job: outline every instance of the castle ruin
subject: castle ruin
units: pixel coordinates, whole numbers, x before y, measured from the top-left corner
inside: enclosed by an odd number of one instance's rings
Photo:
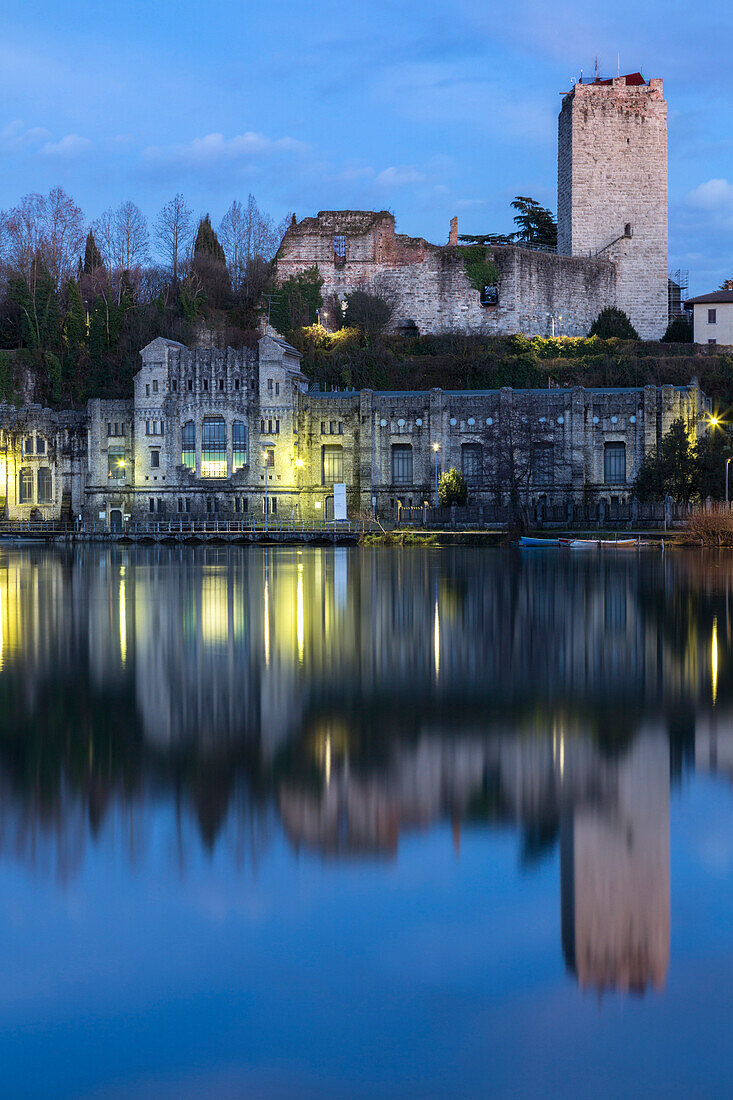
[[[480,291],[472,286],[465,271],[466,246],[457,244],[457,221],[453,219],[446,246],[396,233],[394,216],[387,211],[326,211],[294,223],[287,229],[275,260],[279,282],[316,265],[323,281],[321,321],[328,329],[337,327],[341,305],[349,292],[361,288],[387,298],[393,306],[390,330],[430,333],[464,332],[491,335],[513,334],[585,336],[599,313],[610,305],[625,310],[642,339],[660,339],[667,325],[667,156],[666,109],[661,79],[644,80],[640,74],[576,84],[563,98],[558,127],[558,254],[512,245],[494,246],[489,252],[500,274],[497,286]]]

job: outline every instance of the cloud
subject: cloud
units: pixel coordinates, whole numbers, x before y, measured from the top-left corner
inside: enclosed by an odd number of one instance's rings
[[[143,152],[143,159],[151,164],[193,169],[214,167],[261,159],[284,154],[302,154],[309,148],[305,143],[290,137],[274,139],[260,133],[250,131],[228,139],[221,133],[211,133],[188,143],[166,146],[149,146]]]
[[[52,135],[47,129],[39,127],[27,128],[22,120],[13,120],[0,129],[0,149],[5,152],[20,151],[49,140]]]
[[[41,155],[51,156],[65,158],[70,158],[75,157],[86,152],[92,148],[93,144],[91,140],[72,133],[66,135],[56,142],[48,142],[41,147],[39,151]]]
[[[420,171],[414,166],[391,166],[378,173],[375,181],[378,185],[386,187],[404,186],[424,182],[427,178],[424,173]]]
[[[733,212],[733,184],[722,178],[713,178],[693,189],[687,196],[687,202],[693,207],[710,211]]]

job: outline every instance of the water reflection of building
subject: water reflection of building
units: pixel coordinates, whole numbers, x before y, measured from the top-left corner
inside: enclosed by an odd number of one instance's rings
[[[670,927],[670,876],[669,821],[670,796],[669,743],[664,731],[641,733],[615,769],[613,788],[598,804],[573,807],[563,817],[561,832],[562,933],[565,959],[583,987],[612,988],[642,992],[649,986],[664,987],[669,957]]]
[[[59,857],[69,867],[102,824],[129,813],[139,823],[133,834],[143,837],[150,789],[174,797],[182,836],[214,846],[248,814],[256,822],[275,804],[291,844],[338,856],[397,852],[401,834],[444,818],[455,827],[517,827],[524,861],[540,858],[562,836],[563,949],[581,985],[635,989],[663,983],[669,947],[669,784],[679,734],[655,733],[661,715],[687,723],[684,752],[701,768],[733,774],[733,753],[725,719],[730,713],[728,586],[733,564],[711,562],[709,569],[684,556],[572,556],[284,548],[279,550],[159,547],[43,553],[32,549],[0,552],[0,683],[7,704],[0,744],[1,838],[17,836],[17,852],[39,852],[38,834],[54,835]]]

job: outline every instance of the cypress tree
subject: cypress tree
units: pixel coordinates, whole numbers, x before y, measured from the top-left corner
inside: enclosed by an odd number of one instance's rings
[[[90,274],[97,269],[103,267],[102,258],[95,241],[92,230],[90,228],[86,241],[83,270],[85,274]]]
[[[208,212],[199,222],[194,248],[194,259],[209,257],[222,264],[226,262],[224,250],[211,224]]]
[[[67,308],[64,320],[64,330],[67,344],[70,349],[77,347],[85,342],[87,334],[86,312],[78,284],[75,279],[70,279],[67,285]]]

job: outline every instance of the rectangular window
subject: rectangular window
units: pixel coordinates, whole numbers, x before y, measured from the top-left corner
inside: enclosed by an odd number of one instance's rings
[[[396,484],[412,484],[413,474],[412,446],[408,444],[392,445],[392,481]]]
[[[226,478],[227,474],[226,447],[226,425],[223,417],[205,417],[202,426],[202,461],[201,476],[205,478]]]
[[[190,498],[185,498],[185,510],[186,514],[191,512],[191,502]]]
[[[264,434],[265,430],[265,424],[264,419],[261,419],[260,424],[260,430],[261,434]]]
[[[178,513],[182,513],[183,511],[183,498],[178,498],[177,501],[177,509]]]
[[[481,484],[483,471],[482,466],[482,449],[480,444],[470,443],[462,445],[461,455],[462,463],[462,473],[467,483],[473,485]]]
[[[219,390],[222,391],[224,390],[224,379],[220,379],[219,382]]]
[[[204,391],[208,391],[208,379],[205,378],[203,381],[203,389]]]
[[[271,395],[273,391],[273,380],[270,378],[268,378],[267,383],[267,390],[269,395]]]
[[[532,475],[533,483],[537,486],[550,486],[554,484],[554,446],[550,443],[537,443],[532,449]]]
[[[246,427],[244,422],[235,420],[232,425],[232,446],[233,450],[232,459],[233,471],[237,471],[247,465],[247,454]]]
[[[274,467],[275,463],[275,453],[274,448],[266,448],[266,456],[265,465],[269,468]]]
[[[239,513],[240,509],[240,499],[239,497],[235,497],[235,512]]]
[[[276,381],[275,386],[275,395],[279,397],[280,391],[280,383]]]
[[[158,379],[154,380],[152,384],[153,388],[153,393],[156,394],[158,393]]]
[[[146,396],[150,396],[150,385],[148,384],[146,384]]]
[[[707,310],[708,318],[708,324],[717,324],[717,310],[714,308],[712,308]]]
[[[717,344],[717,340],[715,339],[708,339],[708,344],[711,345],[715,345]]]
[[[19,489],[18,500],[19,504],[23,504],[32,503],[33,497],[33,474],[31,468],[25,468],[20,470],[19,477]]]
[[[36,439],[36,454],[42,455],[46,453],[46,443],[44,438],[37,436]]]
[[[240,382],[239,378],[235,378],[234,382],[234,386],[235,390],[239,390],[239,386]]]
[[[322,448],[322,484],[328,484],[339,483],[343,482],[343,450],[341,446],[337,445],[324,445]]]
[[[338,422],[338,433],[339,435],[343,435],[343,422]]]
[[[150,425],[150,421],[146,419],[145,425],[146,423],[146,435],[150,435],[151,433]]]
[[[325,431],[325,422],[321,422],[321,435],[326,434]]]
[[[164,501],[160,498],[158,498],[157,503],[157,509],[158,513],[164,513],[166,509],[165,510],[165,505]]]
[[[111,422],[107,422],[107,435],[109,438],[112,434],[112,427]]]
[[[150,464],[151,468],[159,468],[160,464],[160,450],[151,450],[150,455]]]
[[[270,499],[271,507],[271,511],[274,515],[277,511],[277,499],[275,496],[271,496]]]
[[[626,480],[626,445],[622,442],[610,442],[605,444],[604,451],[604,483],[609,484],[623,484]]]
[[[24,453],[29,454],[33,453],[33,437],[27,437],[24,442]]]
[[[346,259],[346,236],[341,234],[334,236],[333,242],[334,258],[334,264],[340,266],[344,264]]]
[[[193,471],[196,463],[195,452],[195,426],[193,421],[187,421],[182,428],[182,465]]]
[[[335,434],[335,421],[330,421],[329,424],[329,434]]]
[[[248,497],[247,499],[246,497],[242,499],[242,511],[246,513],[248,510]]]
[[[108,478],[116,480],[124,480],[125,476],[125,468],[124,447],[118,446],[108,448],[107,456],[108,458]]]
[[[268,434],[273,434],[272,421],[272,419],[268,419]]]
[[[189,392],[192,392],[193,388],[193,381],[192,379],[188,379],[188,387],[187,387]]]
[[[126,433],[126,429],[125,424],[123,421],[121,424],[121,435],[124,437]]]
[[[151,497],[150,499],[149,497],[149,512],[154,514],[155,510],[155,499]]]
[[[38,493],[37,498],[39,504],[51,503],[52,499],[52,475],[49,467],[39,467],[37,475],[37,489]]]
[[[279,434],[280,428],[280,424],[279,419],[275,419],[275,434]]]
[[[173,379],[171,383],[172,391],[173,392],[177,392],[177,380]]]

